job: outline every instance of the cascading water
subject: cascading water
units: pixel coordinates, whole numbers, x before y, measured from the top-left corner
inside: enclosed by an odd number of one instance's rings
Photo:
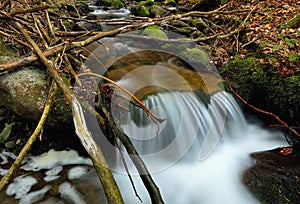
[[[120,126],[131,139],[152,174],[156,183],[159,187],[165,202],[174,204],[178,203],[214,204],[227,203],[236,204],[247,203],[251,204],[259,203],[247,190],[241,183],[241,172],[252,163],[248,155],[252,152],[273,148],[285,144],[281,133],[272,133],[262,129],[258,126],[247,123],[242,112],[233,97],[229,94],[223,91],[213,94],[208,103],[193,92],[182,92],[176,91],[172,92],[159,93],[148,97],[144,102],[147,107],[160,117],[167,119],[159,127],[146,115],[142,109],[132,106],[130,111],[120,122]],[[115,174],[126,203],[141,203],[135,195],[126,174]],[[142,197],[143,203],[151,203],[139,178],[134,176],[135,183],[139,195]],[[125,160],[130,169],[131,174],[136,174],[129,158]],[[118,171],[122,171],[120,162]]]
[[[179,62],[185,61],[187,63],[177,63],[176,55],[181,57],[180,53],[172,53],[161,51],[153,44],[149,50],[144,48],[140,49],[131,47],[127,41],[116,38],[102,40],[102,44],[94,54],[101,53],[101,60],[90,59],[86,64],[93,71],[107,76],[143,100],[144,105],[157,117],[165,120],[160,123],[149,117],[141,107],[137,106],[130,96],[124,93],[124,91],[114,86],[114,93],[110,96],[111,104],[111,109],[115,124],[128,135],[142,158],[160,190],[164,201],[168,204],[218,204],[222,203],[241,204],[250,204],[259,203],[251,194],[241,182],[241,175],[244,169],[251,164],[250,153],[286,145],[284,138],[281,133],[267,131],[258,126],[247,122],[238,104],[231,95],[218,86],[221,81],[217,71],[209,66],[210,62],[204,60],[200,63],[195,63],[185,58],[180,58]],[[151,203],[149,196],[126,150],[121,146],[122,154],[115,147],[117,158],[108,158],[125,202],[129,204],[140,203],[139,198],[135,194],[122,160],[125,159],[130,173],[133,177],[135,186],[138,194],[146,204]],[[98,67],[104,67],[104,72],[99,71]],[[184,66],[188,64],[189,68]],[[104,84],[109,86],[113,84]]]

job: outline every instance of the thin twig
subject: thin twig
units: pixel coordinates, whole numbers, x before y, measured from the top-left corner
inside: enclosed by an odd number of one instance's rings
[[[286,128],[292,133],[296,136],[299,137],[300,137],[300,135],[295,129],[290,126],[276,115],[274,113],[262,110],[250,104],[244,99],[236,92],[235,92],[230,84],[230,82],[228,78],[224,78],[229,82],[228,85],[228,86],[231,92],[240,100],[246,105],[255,110],[266,115],[269,115],[276,119],[276,120]]]
[[[120,155],[126,171],[127,175],[128,176],[131,183],[131,184],[136,196],[140,201],[142,203],[143,201],[139,195],[137,191],[134,183],[129,171],[125,158],[122,151],[121,150],[119,145],[118,144],[117,142],[116,145],[119,150],[120,154]]]
[[[156,121],[160,122],[160,123],[166,120],[167,119],[162,119],[157,116],[148,109],[138,98],[127,89],[124,87],[120,85],[116,82],[108,78],[98,74],[94,73],[86,72],[88,73],[82,73],[78,75],[79,77],[82,76],[94,76],[105,80],[113,84],[118,87],[126,93],[136,101],[139,105],[150,117]]]

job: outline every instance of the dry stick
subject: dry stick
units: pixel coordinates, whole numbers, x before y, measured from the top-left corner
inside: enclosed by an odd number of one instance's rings
[[[91,43],[99,39],[107,36],[111,36],[117,34],[127,28],[132,27],[130,26],[125,26],[111,31],[103,32],[98,32],[96,35],[86,39],[86,40],[75,42],[70,43],[66,50],[69,50],[73,48],[82,47],[86,46]],[[13,62],[11,62],[4,64],[0,64],[0,72],[4,72],[18,67],[23,66],[30,64],[39,60],[39,56],[31,56],[29,57],[25,57]],[[52,49],[39,54],[43,54],[46,57],[52,56],[52,55],[56,54],[62,50],[66,44],[67,43],[65,43],[58,46],[51,48]],[[28,46],[32,48],[30,45]]]
[[[25,57],[12,62],[11,62],[4,64],[0,64],[0,73],[3,72],[8,71],[14,69],[18,67],[25,66],[35,62],[39,61],[39,57],[37,56],[28,56],[30,57]],[[47,51],[43,52],[43,55],[46,57],[52,56],[62,51],[63,50],[63,46],[59,46]],[[29,45],[28,45],[31,49],[33,47]],[[1,30],[0,33],[1,35]]]
[[[117,203],[115,204],[123,203],[122,200],[121,195],[113,177],[111,175],[110,169],[103,166],[97,161],[99,154],[101,154],[101,152],[97,152],[100,153],[96,155],[90,155],[93,161],[93,163],[102,184],[107,198],[110,204],[111,203]],[[64,94],[66,98],[66,100],[71,106],[72,102],[72,93],[71,91],[66,85],[62,79],[59,75],[52,62],[47,60],[47,59],[43,54],[43,53],[38,46],[31,38],[26,31],[18,22],[14,22],[14,24],[23,34],[27,40],[33,47],[42,62],[47,68],[49,72],[53,78],[56,82],[58,86]],[[100,148],[96,150],[100,151]],[[91,140],[93,140],[92,137]]]
[[[120,85],[114,81],[108,78],[101,75],[94,73],[89,72],[85,73],[82,73],[77,76],[93,76],[98,77],[107,81],[113,84],[118,87],[125,92],[136,101],[143,110],[153,119],[161,123],[162,122],[166,120],[167,119],[162,119],[157,116],[148,109],[138,98],[127,89],[124,87]]]
[[[124,26],[120,28],[115,29],[115,30],[104,32],[100,32],[93,36],[88,38],[85,40],[77,42],[72,42],[71,45],[73,47],[83,47],[88,45],[106,36],[113,35],[115,35],[126,29],[133,27],[132,25],[127,25],[129,26]]]
[[[24,42],[21,40],[20,40],[13,35],[11,34],[5,33],[5,32],[0,30],[0,35],[2,35],[12,39],[20,44],[29,48],[32,48],[28,43]]]
[[[204,37],[200,37],[195,39],[194,41],[197,42],[205,41],[215,39],[215,38],[217,39],[221,39],[229,37],[240,32],[245,26],[246,21],[248,20],[253,12],[256,8],[257,7],[252,8],[251,10],[246,17],[243,22],[242,22],[240,27],[226,34],[218,34],[210,36]]]
[[[67,69],[74,78],[79,87],[82,87],[82,84],[73,68],[71,64],[67,55],[65,53],[64,57],[65,65]]]
[[[158,187],[156,185],[152,178],[150,173],[148,170],[146,165],[141,158],[138,153],[134,146],[127,135],[120,131],[115,124],[113,118],[112,120],[111,114],[107,111],[106,107],[102,107],[102,111],[104,114],[114,132],[114,135],[119,139],[126,149],[126,150],[129,154],[132,161],[138,171],[139,174],[150,196],[151,200],[153,204],[162,204],[164,203]],[[93,108],[92,109],[91,105],[85,102],[81,102],[86,109],[91,113],[95,114],[101,125],[103,127],[107,124],[106,120]]]
[[[35,7],[27,9],[21,10],[16,10],[9,13],[8,15],[12,17],[17,14],[23,14],[30,13],[42,10],[49,8],[50,8],[50,5],[45,4],[43,5],[42,5]]]
[[[205,41],[215,39],[221,39],[229,37],[239,32],[242,28],[239,28],[235,30],[230,32],[231,33],[223,34],[216,34],[211,36],[203,37],[196,38],[194,41],[197,42]]]
[[[39,26],[38,25],[38,20],[35,14],[33,13],[32,12],[32,16],[34,20],[34,24],[39,35],[42,41],[42,42],[46,49],[49,47],[47,42],[44,37],[41,31]]]
[[[1,180],[0,183],[0,193],[3,189],[8,183],[17,169],[20,165],[25,156],[30,149],[32,145],[39,135],[44,125],[51,108],[55,94],[56,89],[57,87],[55,82],[53,81],[50,88],[47,101],[41,117],[39,122],[35,130],[28,140],[27,142],[19,154],[17,158],[11,166],[9,170]]]
[[[48,44],[51,42],[51,38],[49,37],[48,33],[44,28],[44,27],[39,19],[37,19],[37,22],[40,29],[44,37]]]
[[[120,192],[112,174],[106,161],[102,153],[100,148],[94,140],[92,135],[88,129],[86,123],[84,119],[84,114],[81,105],[75,97],[74,97],[72,105],[74,125],[75,125],[76,132],[84,147],[91,157],[98,176],[103,186],[104,190],[108,203],[118,204],[122,204],[124,203]]]
[[[236,92],[235,92],[230,84],[230,82],[228,78],[224,78],[227,80],[230,91],[240,100],[246,105],[255,110],[261,113],[272,116],[274,118],[281,124],[297,137],[300,137],[300,135],[295,129],[291,127],[286,123],[282,120],[276,115],[274,113],[265,111],[258,108],[250,104],[245,100]]]
[[[51,34],[54,39],[55,37],[54,30],[50,19],[49,14],[47,10],[45,10],[46,17],[50,31]]]
[[[152,204],[162,204],[164,203],[159,189],[156,185],[152,178],[150,173],[147,168],[146,165],[141,158],[138,153],[128,136],[125,134],[115,125],[110,113],[109,112],[106,108],[107,107],[102,107],[102,110],[106,117],[113,130],[115,135],[119,138],[121,142],[124,146],[136,168],[150,196]],[[96,116],[103,120],[103,119],[97,112]],[[104,123],[101,125],[105,125]]]

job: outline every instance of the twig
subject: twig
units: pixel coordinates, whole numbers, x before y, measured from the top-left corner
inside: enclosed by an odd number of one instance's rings
[[[86,72],[88,73],[82,73],[78,75],[79,77],[82,76],[94,76],[105,80],[113,84],[118,87],[126,93],[135,100],[144,111],[153,119],[161,123],[162,122],[166,120],[167,119],[162,119],[157,116],[148,109],[138,98],[127,89],[124,87],[120,85],[114,81],[108,78],[98,74],[94,73]]]
[[[32,12],[32,16],[34,20],[34,24],[39,35],[42,41],[42,42],[46,49],[48,48],[48,44],[43,35],[41,31],[39,26],[38,25],[38,20],[35,14],[33,13]]]
[[[1,180],[0,183],[0,191],[4,190],[3,189],[8,183],[17,169],[20,165],[25,156],[30,149],[32,145],[39,135],[44,125],[51,108],[53,101],[56,89],[56,83],[53,81],[50,88],[47,101],[41,117],[39,122],[35,130],[28,140],[27,142],[19,154],[17,158],[11,166],[9,170]]]
[[[21,40],[20,40],[13,35],[11,34],[9,34],[0,30],[0,35],[6,36],[6,37],[10,38],[15,41],[22,45],[27,47],[31,49],[32,48],[28,43],[24,42]]]
[[[120,155],[126,171],[127,175],[128,176],[134,191],[136,196],[140,201],[141,203],[143,202],[140,196],[139,196],[135,186],[132,178],[129,171],[125,158],[122,151],[121,152],[120,146],[116,143],[117,148],[119,149]]]
[[[226,78],[224,79],[228,82],[228,86],[231,92],[240,100],[246,105],[255,110],[266,115],[269,115],[276,119],[276,120],[286,128],[292,133],[296,136],[299,137],[300,137],[300,135],[295,129],[291,127],[285,122],[276,115],[274,113],[262,110],[250,104],[245,100],[236,92],[235,92],[230,84],[230,82],[228,78]]]
[[[221,39],[229,37],[237,33],[242,29],[240,28],[237,29],[226,34],[216,34],[211,36],[203,37],[196,38],[194,41],[196,42],[200,42],[214,39]]]
[[[45,10],[46,17],[50,31],[51,34],[54,39],[55,37],[54,30],[50,19],[49,14],[47,10]]]
[[[12,0],[8,0],[4,1],[1,5],[1,9],[4,9],[11,1]]]
[[[71,64],[67,55],[65,53],[64,57],[65,65],[67,69],[74,78],[79,87],[82,87],[82,84],[76,73],[73,68]]]
[[[120,32],[132,27],[133,26],[129,25],[127,26],[123,26],[125,27],[118,28],[114,30],[105,32],[100,32],[97,34],[83,41],[76,42],[72,42],[72,46],[77,47],[81,47],[86,46],[90,44],[95,41],[107,36],[110,36],[115,35],[119,33],[120,33]]]

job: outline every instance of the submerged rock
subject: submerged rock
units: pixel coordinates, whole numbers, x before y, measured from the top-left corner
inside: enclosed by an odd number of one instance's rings
[[[300,203],[300,157],[293,155],[285,156],[279,153],[281,149],[276,149],[268,151],[253,153],[251,156],[256,160],[256,164],[248,169],[243,176],[243,181],[246,185],[256,196],[263,203],[279,203],[283,204],[292,203]]]

